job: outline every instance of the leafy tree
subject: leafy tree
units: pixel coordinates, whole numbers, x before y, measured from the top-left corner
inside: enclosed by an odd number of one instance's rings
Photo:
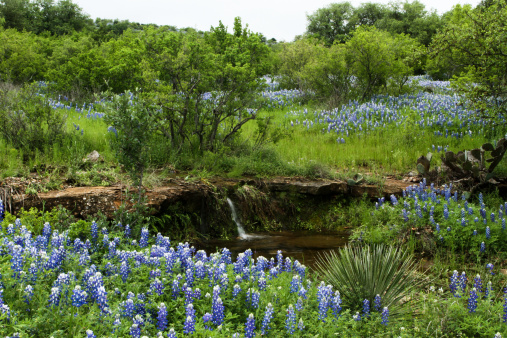
[[[411,59],[410,55],[417,55],[419,47],[417,42],[404,35],[392,36],[387,32],[378,30],[374,27],[360,27],[354,33],[353,37],[345,44],[347,51],[346,57],[348,66],[352,68],[352,73],[355,77],[354,84],[354,89],[358,91],[359,97],[364,100],[368,98],[375,93],[379,92],[382,88],[387,89],[388,81],[392,81],[398,88],[402,88],[404,83],[408,80],[408,76],[413,73],[413,69],[411,65],[418,61]]]
[[[375,22],[375,26],[379,29],[385,30],[394,34],[406,34],[416,39],[422,44],[428,46],[433,36],[443,25],[441,18],[435,11],[427,12],[424,4],[416,0],[411,2],[406,1],[402,3],[400,2],[394,2],[389,5],[383,17]]]
[[[3,17],[4,21],[4,28],[12,28],[21,31],[27,28],[28,21],[30,17],[29,14],[29,0],[0,0],[0,17]]]
[[[278,70],[278,74],[281,75],[280,83],[285,88],[308,90],[308,86],[305,82],[306,80],[305,69],[307,65],[313,62],[315,58],[318,58],[319,54],[325,51],[324,49],[320,48],[318,40],[312,39],[301,39],[290,43],[283,43],[281,49],[278,53],[279,63]]]
[[[354,28],[361,26],[374,26],[375,24],[386,16],[388,10],[384,5],[376,3],[362,3],[358,8],[354,9],[352,17],[350,19],[350,26]]]
[[[328,46],[332,45],[335,41],[340,42],[346,41],[349,36],[351,28],[349,22],[353,14],[353,7],[350,2],[342,2],[340,3],[335,3],[331,4],[327,7],[319,9],[314,13],[307,16],[308,23],[307,30],[307,35],[320,39],[322,41]]]
[[[29,81],[42,80],[47,69],[47,60],[50,49],[50,44],[47,38],[37,36],[30,33],[21,33],[13,29],[4,30],[0,27],[0,81],[10,81],[18,84]]]
[[[228,33],[226,27],[221,23],[203,36],[197,33],[190,32],[185,34],[173,33],[160,34],[156,29],[147,30],[144,37],[147,50],[144,71],[146,93],[153,92],[151,99],[161,107],[158,122],[158,128],[168,139],[176,151],[186,147],[194,151],[217,151],[224,144],[232,141],[244,124],[256,117],[255,111],[246,108],[255,108],[255,93],[262,88],[263,82],[260,78],[271,69],[267,61],[269,48],[260,41],[260,37],[241,27],[237,17],[233,34]]]
[[[90,26],[92,22],[87,15],[83,14],[81,8],[70,0],[61,0],[55,4],[53,0],[37,0],[33,1],[25,0],[2,0],[0,3],[0,13],[5,19],[5,26],[8,28],[13,28],[19,31],[25,30],[39,34],[44,32],[48,32],[53,35],[58,35],[71,34],[76,31],[80,31]]]
[[[457,5],[449,16],[447,25],[440,33],[436,35],[430,47],[430,56],[433,60],[428,68],[433,73],[442,73],[450,76],[454,75],[453,83],[458,90],[467,95],[474,104],[480,108],[484,109],[492,107],[505,113],[507,105],[507,8],[505,0],[495,0],[488,7],[480,6],[473,9],[468,5],[463,6]]]
[[[106,110],[106,114],[104,118],[105,122],[110,125],[110,144],[115,153],[118,160],[130,174],[134,184],[138,186],[139,202],[141,198],[142,182],[145,169],[149,162],[149,153],[148,149],[149,143],[154,127],[154,118],[153,109],[141,98],[130,92],[126,92],[121,95],[114,95],[110,103],[105,105]]]

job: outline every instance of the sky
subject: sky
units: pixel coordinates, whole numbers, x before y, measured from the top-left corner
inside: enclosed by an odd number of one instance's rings
[[[234,18],[240,16],[243,25],[248,24],[250,31],[262,33],[267,39],[274,38],[278,41],[292,41],[296,35],[300,35],[305,32],[307,23],[307,15],[313,13],[318,9],[327,6],[334,1],[324,0],[295,0],[289,1],[269,0],[143,0],[74,0],[91,18],[116,19],[142,23],[153,23],[159,25],[171,25],[179,28],[190,27],[207,32],[213,26],[217,26],[220,20],[232,32]],[[440,14],[444,13],[457,4],[470,4],[475,7],[481,0],[419,0],[426,6],[426,10],[434,9]],[[388,4],[390,0],[363,1],[358,0],[351,0],[352,5],[356,7],[365,2],[370,2]]]

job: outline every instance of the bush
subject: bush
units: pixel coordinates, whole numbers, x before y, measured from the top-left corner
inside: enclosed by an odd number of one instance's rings
[[[0,120],[3,122],[0,125],[0,136],[2,137],[15,148],[24,151],[25,155],[30,155],[37,151],[44,152],[46,149],[51,148],[56,144],[62,144],[63,140],[68,136],[65,130],[66,117],[50,107],[50,101],[37,93],[38,87],[35,83],[34,85],[27,86],[20,91],[0,91]]]
[[[366,298],[373,307],[376,295],[380,295],[381,308],[388,307],[391,316],[400,315],[404,310],[399,302],[410,293],[416,285],[416,267],[411,255],[406,251],[389,246],[381,245],[374,246],[356,247],[347,246],[338,250],[323,254],[317,261],[317,268],[324,279],[339,291],[346,304],[353,310],[360,310],[363,306],[363,302]]]

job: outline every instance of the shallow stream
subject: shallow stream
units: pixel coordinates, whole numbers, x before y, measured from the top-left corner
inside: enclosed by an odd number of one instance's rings
[[[208,254],[226,247],[232,252],[234,258],[240,253],[248,249],[252,250],[255,258],[263,256],[269,259],[276,256],[278,250],[282,250],[283,257],[292,257],[308,267],[314,268],[317,257],[321,254],[344,246],[348,243],[349,232],[315,233],[304,231],[286,231],[284,232],[279,232],[248,234],[232,240],[226,240],[214,239],[193,244],[196,248],[205,250]]]

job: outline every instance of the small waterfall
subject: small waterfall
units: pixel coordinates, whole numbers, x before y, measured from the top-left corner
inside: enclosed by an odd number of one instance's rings
[[[249,237],[248,236],[243,228],[241,223],[237,215],[233,202],[228,198],[227,197],[227,202],[229,205],[231,209],[232,218],[235,223],[237,226],[239,236],[241,239],[245,239]]]

